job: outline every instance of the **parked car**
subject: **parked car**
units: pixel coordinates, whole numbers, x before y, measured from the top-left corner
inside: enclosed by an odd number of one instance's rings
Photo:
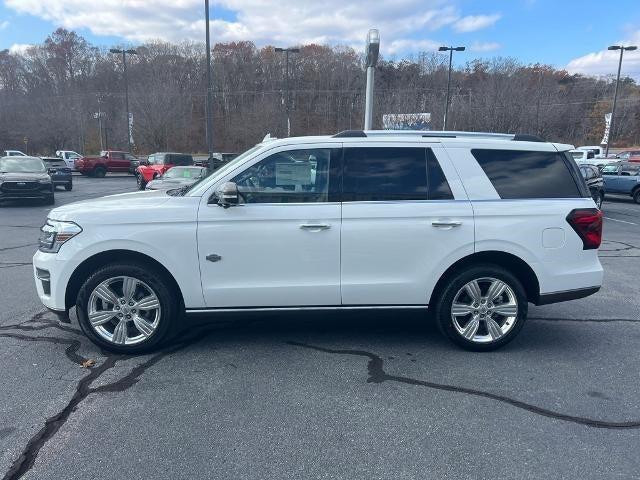
[[[584,164],[580,164],[579,166],[581,174],[584,179],[594,201],[600,210],[605,196],[604,181],[599,169],[596,165]]]
[[[616,158],[617,158],[624,161],[629,161],[629,159],[633,157],[637,157],[640,158],[640,150],[626,150],[616,154]]]
[[[24,153],[20,151],[16,150],[4,150],[3,152],[3,156],[23,157],[27,157],[28,156]]]
[[[202,159],[194,160],[194,164],[200,166],[204,167],[209,168],[210,161],[212,162],[211,171],[214,171],[224,165],[238,156],[238,153],[213,153],[211,159],[207,158]]]
[[[188,186],[189,186],[200,180],[206,176],[208,172],[206,168],[193,166],[177,166],[169,169],[163,174],[145,185],[147,190],[166,190]]]
[[[636,204],[640,204],[640,163],[621,162],[615,165],[609,165],[604,167],[601,172],[604,180],[605,189],[607,193],[628,195],[632,197]]]
[[[602,147],[598,145],[594,146],[581,146],[576,148],[576,150],[580,150],[591,151],[593,152],[596,158],[604,158],[605,154],[605,149]]]
[[[191,166],[194,164],[192,156],[188,154],[164,152],[151,154],[146,161],[141,161],[136,170],[136,177],[139,190],[144,190],[147,183],[163,175],[166,171],[175,166]]]
[[[580,150],[574,149],[569,152],[578,165],[587,164],[594,165],[601,169],[604,165],[614,164],[620,161],[614,157],[608,158],[600,157],[596,157],[595,153],[591,150]]]
[[[92,176],[100,178],[104,177],[107,172],[129,172],[132,161],[136,161],[136,157],[127,152],[121,151],[105,150],[107,151],[101,151],[99,156],[93,157],[83,157],[75,161],[75,168],[84,175]]]
[[[54,185],[54,188],[59,185],[64,187],[66,191],[71,191],[73,185],[71,168],[68,167],[66,162],[62,158],[56,157],[41,157],[46,166]]]
[[[54,204],[54,185],[50,176],[44,163],[40,158],[27,156],[10,156],[0,158],[0,202],[7,200],[34,199],[41,200],[48,204]]]
[[[149,351],[168,341],[183,318],[228,312],[357,309],[429,309],[444,335],[457,344],[471,350],[492,350],[509,342],[523,329],[529,302],[539,305],[585,297],[599,291],[604,273],[598,258],[602,229],[602,212],[597,209],[568,150],[571,146],[530,140],[517,135],[444,132],[349,131],[334,136],[289,138],[260,143],[194,186],[177,190],[130,193],[65,205],[53,210],[42,230],[39,250],[33,258],[36,287],[42,303],[65,320],[70,307],[75,306],[81,328],[94,343],[113,351],[131,353]]]
[[[83,157],[81,155],[74,151],[63,150],[59,150],[54,154],[58,157],[64,160],[68,168],[75,171],[75,161]]]

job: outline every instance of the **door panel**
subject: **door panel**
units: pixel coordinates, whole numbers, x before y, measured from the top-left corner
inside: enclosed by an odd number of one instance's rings
[[[454,199],[446,183],[453,185],[460,182],[443,149],[433,146],[433,150],[446,176],[445,188],[430,184],[429,193],[420,201],[415,176],[410,185],[414,193],[403,200],[355,201],[342,203],[342,264],[341,268],[342,302],[346,305],[427,305],[433,287],[445,269],[453,262],[452,257],[460,258],[473,253],[474,229],[473,213],[470,202],[456,191]],[[347,198],[347,181],[351,155],[345,146],[345,198]],[[397,194],[388,180],[383,180],[390,198]],[[396,175],[390,166],[387,178]],[[438,200],[429,200],[432,190],[434,195]]]
[[[340,165],[340,149],[336,145],[306,144],[272,149],[247,162],[246,167],[234,171],[219,181],[218,186],[227,181],[237,182],[243,203],[226,209],[214,204],[207,204],[207,199],[211,192],[204,197],[199,210],[198,241],[202,286],[206,304],[209,308],[234,307],[321,306],[340,305],[340,261],[341,205],[332,198],[332,184],[340,185],[336,180]]]

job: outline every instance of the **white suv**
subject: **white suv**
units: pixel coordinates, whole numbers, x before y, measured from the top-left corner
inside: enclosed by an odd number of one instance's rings
[[[474,350],[492,350],[512,340],[523,327],[529,302],[539,305],[584,297],[599,291],[603,275],[597,252],[601,239],[602,219],[569,152],[572,146],[541,142],[532,137],[496,134],[360,131],[347,131],[333,136],[305,137],[263,141],[193,186],[177,190],[128,193],[61,206],[50,211],[33,263],[38,293],[44,305],[68,320],[68,310],[75,305],[80,325],[90,339],[105,349],[129,353],[147,351],[167,341],[186,315],[205,315],[233,311],[366,309],[430,309],[442,332],[457,345]]]

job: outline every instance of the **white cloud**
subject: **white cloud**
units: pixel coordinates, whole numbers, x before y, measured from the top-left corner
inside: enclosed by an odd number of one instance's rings
[[[499,49],[502,47],[500,43],[494,42],[476,42],[478,41],[472,43],[470,47],[470,51],[475,52],[483,52],[481,53],[491,52]]]
[[[460,33],[472,32],[492,26],[501,18],[501,14],[493,14],[491,15],[474,15],[466,16],[456,21],[453,26],[454,30]]]
[[[14,44],[10,46],[8,50],[11,54],[18,55],[24,55],[27,51],[29,49],[33,47],[33,45],[31,44],[26,44],[14,43]]]
[[[454,0],[397,0],[384,2],[367,0],[282,0],[266,2],[262,0],[213,0],[212,5],[212,38],[214,42],[249,40],[260,46],[268,44],[284,46],[313,43],[349,45],[361,50],[369,27],[380,29],[383,53],[409,53],[440,44],[425,36],[449,26],[460,32],[472,31],[492,25],[500,18],[499,14],[463,17]],[[17,12],[36,16],[69,29],[86,28],[96,35],[120,37],[132,42],[141,42],[156,39],[172,41],[189,40],[203,41],[204,35],[203,2],[198,0],[5,0],[5,6]],[[234,14],[235,18],[228,20],[215,17],[217,7]],[[414,42],[407,38],[420,38]]]
[[[7,28],[10,24],[11,23],[7,20],[0,22],[0,30],[3,30]]]
[[[578,73],[593,76],[598,76],[615,75],[617,71],[620,53],[619,51],[602,50],[590,53],[572,60],[564,67],[571,73]],[[625,51],[623,57],[623,62],[621,75],[627,75],[636,79],[640,78],[640,50],[634,51]],[[640,47],[640,30],[631,35],[623,41],[612,43],[618,45],[634,45]]]

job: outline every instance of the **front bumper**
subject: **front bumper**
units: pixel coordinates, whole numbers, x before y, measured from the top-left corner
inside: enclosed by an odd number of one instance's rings
[[[66,288],[72,273],[75,266],[67,260],[61,260],[59,254],[49,253],[45,253],[38,250],[34,255],[33,260],[33,269],[36,288],[39,297],[44,306],[53,311],[64,314],[67,310],[65,302]]]

